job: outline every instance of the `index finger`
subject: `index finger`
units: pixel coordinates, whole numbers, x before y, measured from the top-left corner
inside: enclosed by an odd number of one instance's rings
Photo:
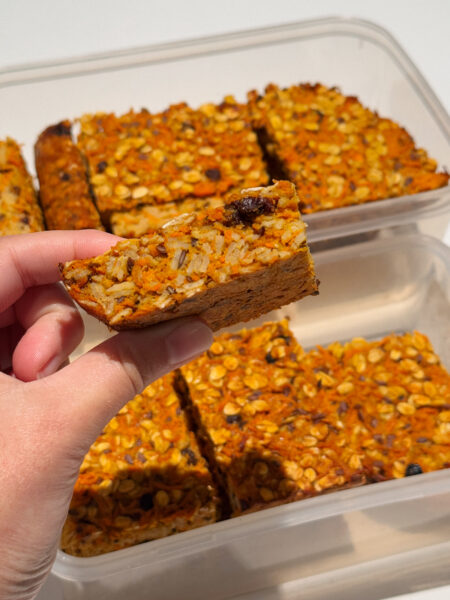
[[[51,231],[11,236],[6,236],[0,239],[0,270],[2,283],[0,289],[0,314],[16,301],[24,292],[27,288],[55,282],[61,280],[57,264],[67,261],[95,256],[106,251],[122,238],[104,232],[93,230],[81,230],[79,231]]]

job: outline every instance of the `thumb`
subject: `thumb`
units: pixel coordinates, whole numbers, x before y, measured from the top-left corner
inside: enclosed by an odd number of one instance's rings
[[[40,380],[47,388],[48,407],[65,430],[66,441],[74,448],[78,447],[85,453],[106,424],[119,410],[126,403],[153,381],[194,358],[207,349],[212,342],[212,333],[205,323],[196,317],[171,320],[139,331],[128,331],[120,333],[97,346],[71,364],[47,378]]]

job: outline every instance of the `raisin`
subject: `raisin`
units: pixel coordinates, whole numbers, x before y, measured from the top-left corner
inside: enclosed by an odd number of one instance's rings
[[[272,356],[270,352],[269,352],[265,355],[265,359],[267,363],[271,364],[275,363],[277,359]]]
[[[226,208],[228,215],[227,225],[236,225],[241,223],[245,225],[251,225],[258,216],[264,214],[270,214],[274,212],[275,208],[275,201],[271,199],[262,197],[253,197],[249,196],[232,202],[226,206]]]
[[[411,463],[407,465],[405,472],[405,476],[411,476],[421,474],[423,473],[423,471],[419,464],[415,463]]]
[[[237,414],[235,415],[227,415],[226,418],[226,422],[229,424],[240,424],[242,423],[242,419],[241,415]]]
[[[147,511],[152,509],[153,507],[153,499],[152,494],[148,493],[147,493],[143,495],[142,495],[139,500],[139,505],[142,510]]]
[[[186,448],[181,451],[181,454],[188,457],[187,460],[188,465],[197,465],[198,461],[198,460],[195,454],[192,449],[188,448]]]
[[[213,181],[219,181],[221,178],[221,173],[219,169],[217,168],[210,168],[212,169],[207,169],[205,172],[206,177],[210,180]]]

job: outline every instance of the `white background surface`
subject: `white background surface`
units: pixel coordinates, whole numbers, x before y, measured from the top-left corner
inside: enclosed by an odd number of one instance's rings
[[[343,0],[339,2],[331,0],[203,0],[76,0],[0,0],[0,69],[10,68],[24,63],[81,56],[93,53],[203,36],[331,15],[354,16],[374,21],[387,29],[404,48],[422,72],[446,108],[450,109],[450,81],[449,72],[450,38],[449,34],[450,12],[450,0]],[[449,600],[450,586],[409,596],[415,600]],[[60,600],[61,595],[54,583],[50,581],[38,599],[43,600]]]
[[[196,37],[331,15],[356,16],[374,21],[387,29],[394,35],[426,77],[446,108],[450,109],[450,78],[448,73],[450,6],[449,0],[317,0],[168,0],[41,0],[0,0],[0,68],[26,62],[86,55],[91,53]]]

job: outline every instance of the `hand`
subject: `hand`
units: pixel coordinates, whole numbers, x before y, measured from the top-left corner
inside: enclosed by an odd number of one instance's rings
[[[80,315],[58,281],[58,262],[99,255],[118,240],[114,236],[97,231],[59,232],[55,231],[0,238],[0,600],[29,599],[36,595],[53,562],[79,468],[84,456],[105,425],[124,404],[151,382],[204,351],[212,342],[211,331],[197,318],[177,319],[143,330],[120,333],[104,342],[69,365],[60,368],[83,337],[83,327]]]

